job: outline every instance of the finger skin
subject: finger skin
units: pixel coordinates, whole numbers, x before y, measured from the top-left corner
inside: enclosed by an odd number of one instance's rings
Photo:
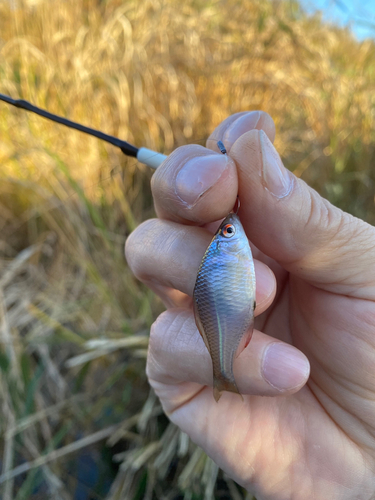
[[[235,376],[241,380],[241,390],[245,393],[244,402],[235,394],[225,393],[217,405],[213,399],[207,353],[196,328],[189,304],[183,311],[169,310],[160,317],[152,329],[147,370],[150,381],[172,421],[201,446],[212,459],[240,484],[267,500],[296,499],[369,500],[375,490],[374,469],[373,353],[374,321],[373,302],[352,297],[373,298],[372,289],[375,285],[373,228],[336,209],[291,174],[292,184],[284,196],[275,196],[265,181],[263,159],[259,130],[250,130],[226,146],[235,163],[237,179],[242,204],[240,216],[248,235],[260,251],[284,266],[291,274],[279,267],[285,279],[277,303],[257,320],[267,318],[262,328],[273,342],[282,329],[287,339],[307,355],[311,364],[311,376],[307,385],[290,396],[264,397],[245,394],[264,394],[257,384],[266,371],[255,369],[261,356],[247,363]],[[161,207],[158,216],[192,225],[204,225],[220,218],[218,214],[223,207],[221,197],[215,197],[215,185],[203,192],[194,205],[184,204],[175,198],[167,176],[153,193]],[[169,297],[168,286],[159,283],[169,268],[163,263],[155,282]],[[239,369],[242,357],[258,347],[252,341],[235,362],[235,370]],[[149,257],[145,253],[136,265],[140,276]],[[157,231],[148,252],[152,252],[157,240],[164,236]],[[190,297],[179,291],[176,303]],[[181,167],[170,165],[171,172]],[[176,281],[181,270],[175,269]],[[162,259],[161,244],[157,254]],[[281,366],[274,359],[272,367]],[[224,184],[219,194],[225,195]],[[216,144],[211,140],[213,152]]]
[[[375,228],[333,206],[305,183],[285,169],[277,152],[273,147],[263,130],[253,129],[240,135],[230,148],[227,166],[218,180],[199,197],[194,206],[181,203],[176,194],[174,181],[186,159],[198,154],[197,146],[188,146],[172,155],[154,176],[153,189],[155,203],[159,217],[191,224],[202,225],[225,216],[235,204],[237,192],[241,201],[240,217],[245,230],[259,250],[271,258],[292,274],[318,287],[331,292],[373,300],[375,295]],[[209,171],[212,167],[207,159],[209,155],[205,148],[199,148],[201,157],[195,167]],[[225,134],[235,122],[228,119],[212,137]],[[361,270],[365,268],[369,270],[365,275]],[[197,170],[192,168],[192,178]],[[284,185],[286,192],[279,192]]]
[[[187,308],[193,308],[193,300],[190,296],[171,287],[167,286],[151,281],[143,280],[143,283],[161,298],[166,308],[174,308],[178,307]]]
[[[198,163],[192,171],[191,178],[196,178],[199,187],[199,174],[208,170],[208,163],[211,157],[216,154],[218,161],[223,161],[223,156],[219,151],[216,144],[218,140],[223,140],[229,152],[231,145],[237,137],[235,132],[230,140],[225,140],[225,134],[229,127],[233,125],[235,121],[248,113],[240,113],[230,117],[221,124],[208,139],[207,144],[212,150],[196,145],[183,146],[174,150],[157,170],[152,178],[151,184],[156,212],[158,217],[188,224],[202,225],[225,217],[232,209],[236,201],[238,190],[238,182],[236,166],[230,156],[226,157],[227,164],[225,169],[212,185],[204,187],[196,202],[192,204],[183,201],[179,195],[176,185],[180,173],[188,162],[196,157]],[[275,128],[272,118],[265,112],[256,112],[259,116],[259,120],[254,125],[263,129],[272,142],[275,136]],[[237,134],[242,134],[246,132],[246,127],[241,126]],[[251,122],[247,124],[251,126]]]
[[[230,154],[237,164],[239,179],[239,196],[241,200],[241,219],[247,234],[251,234],[252,242],[263,252],[275,260],[291,273],[317,286],[329,291],[364,298],[375,298],[375,230],[372,226],[344,212],[331,204],[305,183],[286,170],[282,164],[277,152],[273,149],[273,160],[276,159],[280,170],[289,180],[289,189],[284,196],[275,196],[268,187],[265,165],[262,132],[253,130],[241,136],[232,147]],[[368,269],[365,274],[362,269]]]
[[[226,167],[218,179],[211,187],[204,189],[195,204],[185,203],[178,194],[176,186],[178,176],[186,164],[196,158],[197,168],[192,172],[191,177],[197,177],[198,172],[205,170],[206,159],[210,160],[215,154],[219,161],[224,161],[224,156],[197,145],[191,145],[178,148],[170,154],[160,167],[156,171],[152,178],[151,183],[155,208],[158,217],[184,223],[201,225],[205,223],[224,218],[233,208],[237,196],[238,186],[236,164],[226,155]],[[212,199],[220,199],[220,207],[216,204],[212,205]]]
[[[197,274],[204,254],[212,238],[211,234],[203,228],[190,226],[184,226],[170,221],[151,219],[140,225],[127,239],[125,251],[128,264],[137,278],[150,286],[154,285],[176,289],[192,297]],[[255,260],[256,286],[256,300],[257,304],[255,314],[259,315],[267,309],[272,302],[276,292],[276,281],[273,273],[266,265],[259,261]],[[169,301],[168,306],[177,304],[177,302]],[[154,292],[159,293],[158,289],[154,287]]]
[[[272,143],[274,142],[276,130],[274,122],[268,113],[261,111],[256,111],[252,112],[240,112],[232,115],[219,124],[207,140],[206,147],[214,151],[220,151],[216,143],[221,140],[224,144],[228,153],[229,153],[234,142],[244,133],[252,129],[263,130],[267,135]],[[253,115],[257,113],[257,121],[254,120],[252,128],[246,128],[246,122],[244,123],[246,115]],[[233,133],[234,127],[236,127],[236,133]],[[242,122],[239,127],[239,122]]]
[[[193,312],[185,309],[172,309],[160,315],[152,327],[147,366],[147,374],[152,385],[164,403],[166,412],[170,413],[190,399],[205,386],[212,386],[213,382],[211,358],[196,327]],[[281,394],[291,394],[299,390],[306,383],[309,373],[307,369],[303,374],[298,373],[296,380],[291,373],[292,385],[283,391],[271,385],[265,380],[262,374],[262,362],[268,347],[276,343],[287,345],[254,329],[253,337],[250,343],[234,362],[234,374],[240,393],[244,395],[262,395],[273,396]],[[305,360],[305,356],[292,346],[287,347],[298,353]],[[294,368],[293,364],[286,368],[283,364],[282,371],[288,369],[292,372]],[[232,398],[233,394],[224,393],[223,398]],[[182,388],[181,383],[187,384]]]

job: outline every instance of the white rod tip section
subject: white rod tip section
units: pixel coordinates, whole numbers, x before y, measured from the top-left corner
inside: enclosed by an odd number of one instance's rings
[[[149,149],[142,147],[143,148],[139,148],[137,155],[137,160],[142,163],[147,165],[152,168],[155,169],[167,158],[167,156]]]

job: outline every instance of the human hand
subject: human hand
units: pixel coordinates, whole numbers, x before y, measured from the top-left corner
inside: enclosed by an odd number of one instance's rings
[[[149,380],[170,419],[192,438],[229,475],[262,500],[370,500],[375,493],[375,231],[373,227],[333,206],[284,168],[273,145],[274,125],[268,114],[254,112],[234,115],[223,122],[208,139],[206,148],[194,145],[182,147],[173,152],[154,174],[152,186],[158,219],[146,221],[127,239],[126,256],[134,274],[161,296],[168,308],[152,327],[147,367]],[[253,246],[257,285],[255,330],[251,342],[234,362],[234,374],[244,402],[238,395],[224,392],[219,404],[213,399],[211,359],[195,325],[191,298],[199,265],[218,223],[211,223],[226,216],[235,204],[237,191],[241,201],[240,218]],[[215,143],[222,139],[228,151],[229,159],[219,153]]]

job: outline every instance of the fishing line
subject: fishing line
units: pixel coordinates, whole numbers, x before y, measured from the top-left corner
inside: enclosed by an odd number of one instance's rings
[[[217,142],[217,146],[222,154],[225,155],[227,155],[227,151],[222,141],[220,140]],[[240,200],[238,195],[237,194],[236,204],[234,207],[232,212],[236,214],[237,216],[241,205]]]
[[[120,149],[125,155],[136,158],[140,162],[147,165],[151,168],[156,169],[167,157],[167,156],[144,147],[139,148],[127,142],[110,135],[59,116],[42,109],[22,99],[15,100],[8,96],[0,93],[0,100],[14,106],[28,111],[68,127],[98,138],[111,144]]]

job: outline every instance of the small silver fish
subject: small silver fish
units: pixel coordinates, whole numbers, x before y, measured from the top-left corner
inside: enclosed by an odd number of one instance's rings
[[[233,363],[236,353],[240,353],[248,344],[252,335],[254,319],[255,299],[255,275],[253,258],[247,237],[238,216],[231,212],[221,224],[205,253],[198,272],[193,295],[194,301],[194,309],[196,324],[210,354],[213,365],[214,397],[217,402],[221,396],[222,391],[230,391],[240,394],[233,375]]]

